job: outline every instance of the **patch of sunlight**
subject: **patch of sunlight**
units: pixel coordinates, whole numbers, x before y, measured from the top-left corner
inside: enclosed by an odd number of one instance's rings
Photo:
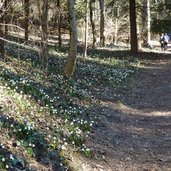
[[[128,106],[119,100],[114,101],[116,102],[104,101],[102,101],[100,102],[101,106],[106,107],[108,107],[119,110],[120,111],[126,113],[135,114],[133,115],[138,115],[140,112],[140,110],[133,108],[129,106]]]
[[[171,111],[151,111],[153,112],[148,112],[148,115],[153,116],[171,116]]]
[[[118,100],[114,101],[116,102],[105,101],[101,101],[100,103],[102,107],[108,107],[112,108],[116,110],[116,109],[126,114],[138,115],[155,117],[158,116],[171,116],[171,111],[154,111],[153,109],[153,111],[150,109],[142,109],[144,110],[137,109],[127,105],[122,102]]]
[[[149,116],[153,117],[154,115],[154,117],[159,116],[171,116],[171,111],[151,111],[150,109],[146,110],[142,110],[136,109],[126,105],[120,101],[119,101],[115,104],[117,104],[118,109],[125,113],[129,113],[133,115],[138,115]]]

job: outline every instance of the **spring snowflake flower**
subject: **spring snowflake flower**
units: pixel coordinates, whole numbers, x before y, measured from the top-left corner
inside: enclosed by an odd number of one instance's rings
[[[12,154],[10,154],[10,159],[13,160],[14,160],[14,158]]]

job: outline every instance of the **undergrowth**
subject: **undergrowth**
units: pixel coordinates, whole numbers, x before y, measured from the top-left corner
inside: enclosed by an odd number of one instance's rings
[[[67,79],[63,77],[62,72],[66,59],[64,54],[60,59],[59,54],[50,58],[48,68],[47,70],[40,69],[37,61],[37,53],[23,50],[19,50],[12,46],[7,46],[6,49],[8,56],[6,56],[6,60],[0,62],[0,81],[1,91],[3,91],[5,99],[0,101],[0,127],[4,134],[12,142],[10,147],[7,148],[5,141],[1,141],[0,152],[0,169],[24,168],[28,170],[34,170],[29,162],[31,159],[35,159],[38,163],[42,163],[46,167],[52,166],[50,167],[57,169],[62,168],[64,171],[68,169],[66,158],[69,158],[71,152],[75,151],[84,155],[89,158],[92,152],[86,145],[86,138],[89,134],[93,125],[96,124],[96,119],[89,115],[91,109],[96,100],[93,95],[92,88],[100,86],[110,86],[116,89],[122,88],[130,77],[135,71],[135,67],[136,61],[127,60],[113,59],[112,57],[109,59],[102,59],[97,56],[95,58],[89,57],[86,62],[78,59],[75,76],[71,79]],[[22,154],[18,151],[23,150]]]

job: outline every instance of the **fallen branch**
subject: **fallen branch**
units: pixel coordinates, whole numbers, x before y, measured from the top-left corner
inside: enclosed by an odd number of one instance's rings
[[[27,45],[21,44],[8,40],[4,38],[0,37],[0,40],[4,40],[3,41],[8,43],[11,44],[16,45],[25,49],[39,51],[37,52],[41,51],[37,48],[34,48]]]
[[[7,26],[14,27],[23,31],[24,31],[24,29],[16,25],[10,24],[8,24],[0,23],[1,26]]]

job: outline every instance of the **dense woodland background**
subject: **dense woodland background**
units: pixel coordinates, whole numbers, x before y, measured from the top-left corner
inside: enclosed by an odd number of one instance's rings
[[[107,117],[113,117],[110,111],[117,113],[119,109],[114,110],[109,108],[111,104],[121,107],[120,99],[127,100],[128,104],[136,108],[130,99],[128,100],[127,95],[128,87],[132,90],[132,97],[139,98],[140,94],[136,95],[135,87],[137,86],[136,79],[132,78],[138,71],[145,67],[149,68],[153,66],[150,60],[163,59],[162,53],[169,53],[170,51],[161,51],[159,41],[159,34],[163,32],[171,33],[171,24],[170,5],[163,0],[61,0],[1,0],[0,3],[0,170],[5,170],[16,171],[27,170],[31,171],[38,170],[52,170],[57,171],[68,170],[91,171],[96,169],[98,171],[116,170],[122,166],[119,164],[114,166],[107,158],[103,149],[107,147],[109,153],[112,151],[106,141],[110,137],[119,141],[122,137],[123,131],[121,131],[123,125],[121,115],[115,116],[116,124],[120,123],[120,126],[112,130],[118,130],[118,135],[105,126],[107,122],[103,118],[105,111],[109,111]],[[118,152],[118,160],[126,155],[124,150]],[[96,134],[98,140],[95,144],[95,138],[91,138]],[[143,153],[144,158],[148,158],[149,154]],[[125,162],[131,159],[127,156]],[[103,125],[98,123],[104,121]],[[105,133],[106,129],[110,134]],[[118,146],[117,142],[113,146]],[[100,138],[102,133],[104,137]],[[138,122],[139,118],[134,122]]]
[[[121,42],[123,42],[128,45],[131,44],[131,49],[133,53],[137,53],[139,48],[143,45],[147,45],[151,46],[151,39],[155,39],[157,35],[162,32],[170,32],[170,14],[165,1],[149,0],[132,1],[102,0],[97,1],[93,0],[88,1],[59,1],[61,0],[53,1],[33,1],[29,0],[21,1],[17,1],[4,0],[1,4],[1,56],[4,56],[4,37],[6,42],[13,37],[24,40],[17,43],[27,44],[30,47],[36,47],[39,52],[39,59],[43,65],[47,65],[49,56],[48,53],[48,43],[59,48],[64,44],[68,43],[70,38],[70,58],[68,58],[68,62],[65,70],[65,74],[72,75],[73,70],[71,66],[76,64],[71,60],[75,60],[77,51],[77,40],[79,45],[83,47],[85,58],[87,54],[87,48],[103,47],[107,45],[116,45]]]

